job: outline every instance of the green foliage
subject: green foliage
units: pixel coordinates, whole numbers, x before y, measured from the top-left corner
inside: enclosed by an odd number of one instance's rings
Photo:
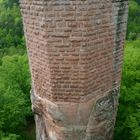
[[[140,25],[139,27],[140,21],[140,4],[139,0],[138,1],[136,0],[137,1],[133,0],[129,0],[129,15],[128,22],[127,35],[127,39],[131,40],[135,40],[135,39],[140,37]]]
[[[22,56],[17,55],[13,56],[6,56],[2,58],[2,63],[0,67],[0,73],[1,71],[0,78],[0,124],[0,130],[2,130],[4,132],[8,132],[15,133],[19,131],[20,132],[25,126],[27,122],[26,119],[27,116],[32,116],[31,111],[29,94],[30,90],[30,75],[28,65],[28,61],[26,56],[24,55]]]
[[[31,111],[30,94],[30,75],[28,65],[28,61],[25,48],[25,43],[23,35],[22,21],[20,11],[18,0],[0,0],[0,140],[34,140],[35,138],[34,122],[33,115]]]
[[[10,55],[11,56],[17,54],[22,55],[26,54],[26,51],[24,47],[16,47],[12,46],[14,47],[5,48],[1,48],[0,51],[0,58],[4,57],[2,56]]]
[[[0,48],[4,48],[14,46],[14,47],[18,46],[23,47],[25,45],[24,42],[23,36],[22,21],[20,12],[20,8],[16,5],[14,5],[11,7],[5,7],[5,4],[4,3],[0,3]]]
[[[129,140],[140,140],[140,97],[140,54],[140,40],[136,40],[136,41],[127,42],[126,44],[125,51],[125,60],[123,70],[122,84],[121,88],[120,105],[119,107],[117,120],[115,132],[115,140],[122,140],[120,139]]]
[[[2,140],[20,140],[21,138],[21,136],[14,134],[10,134],[6,136],[2,136],[1,139]]]
[[[13,7],[15,5],[19,5],[19,0],[3,0],[4,5],[7,7]]]
[[[140,25],[139,27],[140,19],[140,1],[138,0],[130,0],[129,3],[129,13],[128,26],[127,39],[131,41],[130,41],[126,43],[125,50],[125,55],[124,60],[125,60],[123,68],[123,73],[121,89],[120,102],[117,118],[117,120],[115,130],[114,140],[140,140],[140,60],[140,39],[138,39],[140,36]],[[133,41],[131,40],[135,40],[136,41]]]

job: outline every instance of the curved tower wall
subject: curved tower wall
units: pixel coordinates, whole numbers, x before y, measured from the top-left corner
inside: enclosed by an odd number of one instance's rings
[[[23,19],[25,35],[29,58],[32,77],[32,90],[31,95],[33,112],[35,112],[36,124],[36,134],[37,140],[111,140],[112,138],[118,103],[119,90],[121,78],[121,69],[123,54],[123,47],[125,39],[128,9],[128,0],[20,0]]]

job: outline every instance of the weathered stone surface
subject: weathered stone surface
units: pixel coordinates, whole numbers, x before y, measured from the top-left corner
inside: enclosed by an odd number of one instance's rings
[[[128,0],[47,0],[20,0],[23,18],[24,28],[28,52],[32,77],[32,89],[31,96],[33,113],[35,113],[36,127],[36,139],[41,140],[111,140],[113,135],[113,131],[118,104],[119,90],[121,78],[121,69],[123,54],[123,48],[125,37],[127,20],[128,6]]]
[[[96,139],[110,140],[112,138],[114,126],[116,114],[117,107],[118,105],[119,89],[113,89],[107,96],[103,97],[98,100],[97,101],[90,115],[89,121],[87,126],[87,130],[88,136],[87,134],[87,139]]]

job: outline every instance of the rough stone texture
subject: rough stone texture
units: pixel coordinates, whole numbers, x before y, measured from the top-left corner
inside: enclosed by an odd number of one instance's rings
[[[112,138],[118,103],[119,90],[121,78],[121,69],[123,54],[123,48],[125,37],[127,20],[128,6],[128,0],[21,0],[21,8],[23,19],[26,40],[32,76],[32,90],[31,95],[33,112],[35,112],[37,140],[111,140]]]

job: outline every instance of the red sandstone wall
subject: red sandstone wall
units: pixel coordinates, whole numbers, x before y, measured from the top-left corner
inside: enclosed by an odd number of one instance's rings
[[[115,0],[117,1],[105,0],[21,0],[21,6],[26,39],[32,75],[34,98],[38,98],[39,105],[33,101],[33,105],[36,110],[38,105],[39,114],[41,111],[41,119],[45,125],[45,130],[37,133],[43,133],[43,140],[47,137],[51,140],[72,140],[70,139],[79,140],[111,140],[116,113],[121,74],[121,69],[123,54],[123,48],[125,37],[127,17],[127,10],[128,8],[127,1]],[[43,125],[37,125],[41,128]]]
[[[78,102],[81,97],[85,96],[88,98],[92,93],[92,96],[96,96],[97,92],[103,94],[108,91],[112,90],[113,68],[112,70],[113,60],[113,55],[114,37],[113,33],[114,31],[112,21],[112,3],[110,2],[106,3],[106,1],[102,2],[103,3],[92,1],[87,2],[79,1],[49,1],[43,2],[43,0],[33,1],[31,0],[27,2],[24,0],[22,4],[24,15],[24,20],[27,42],[27,46],[29,50],[30,60],[32,66],[32,70],[33,80],[35,85],[36,91],[41,97],[46,97],[51,100],[58,101],[71,101]]]

